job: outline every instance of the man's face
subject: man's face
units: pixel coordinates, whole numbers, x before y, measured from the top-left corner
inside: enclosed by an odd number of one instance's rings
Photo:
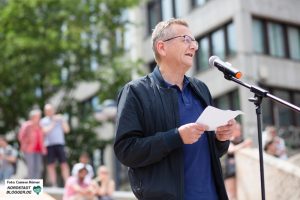
[[[52,116],[54,113],[54,108],[50,105],[46,105],[44,109],[45,115],[48,116]]]
[[[179,25],[175,24],[170,27],[173,31],[173,35],[166,39],[173,38],[175,38],[164,42],[166,46],[166,56],[162,59],[164,59],[172,66],[182,67],[183,69],[187,70],[192,66],[193,62],[193,58],[198,48],[198,45],[196,41],[194,41],[194,37],[188,27],[181,25]]]

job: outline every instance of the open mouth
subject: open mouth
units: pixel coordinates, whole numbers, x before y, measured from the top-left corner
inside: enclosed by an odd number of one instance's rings
[[[193,57],[193,54],[191,53],[187,53],[184,55],[191,57]]]

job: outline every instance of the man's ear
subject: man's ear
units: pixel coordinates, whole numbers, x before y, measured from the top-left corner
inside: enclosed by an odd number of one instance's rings
[[[165,56],[166,54],[166,47],[164,42],[162,41],[158,41],[156,44],[156,48],[159,55],[161,56]]]

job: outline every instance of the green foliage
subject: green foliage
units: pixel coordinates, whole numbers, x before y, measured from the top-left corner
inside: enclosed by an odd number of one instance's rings
[[[0,135],[12,130],[16,130],[19,126],[18,122],[22,118],[27,118],[28,111],[36,104],[41,108],[48,99],[60,90],[70,91],[78,81],[93,81],[97,80],[101,82],[101,99],[114,98],[122,85],[131,79],[132,71],[140,62],[129,61],[123,58],[125,52],[124,45],[116,40],[116,33],[124,34],[124,32],[131,23],[124,16],[125,10],[137,4],[140,0],[9,0],[0,0],[0,129]],[[67,136],[72,148],[76,148],[76,144],[86,144],[87,148],[102,147],[105,143],[97,142],[90,120],[80,118],[81,122],[86,121],[76,130],[72,130],[71,134]],[[66,96],[64,104],[65,108],[69,108],[69,113],[74,116],[80,114],[69,107],[78,104]],[[90,152],[91,148],[86,150]],[[96,66],[94,70],[92,66]]]
[[[125,9],[135,5],[139,0],[24,0],[2,1],[0,5],[0,77],[1,82],[0,87],[0,132],[3,133],[13,129],[18,125],[18,119],[26,117],[28,110],[35,104],[42,107],[46,100],[61,88],[71,89],[78,80],[93,80],[97,79],[113,85],[121,83],[112,83],[96,76],[98,74],[91,70],[91,65],[96,63],[97,67],[112,67],[111,61],[119,57],[123,56],[124,48],[116,44],[116,31],[124,31],[126,26],[129,22],[122,15]],[[104,52],[101,46],[104,41],[108,44]],[[61,73],[64,68],[66,75],[62,82]],[[116,70],[123,67],[120,65],[113,68]]]

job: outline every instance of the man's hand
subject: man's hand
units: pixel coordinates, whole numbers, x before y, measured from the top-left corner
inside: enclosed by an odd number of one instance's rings
[[[233,118],[232,120],[228,121],[227,125],[221,126],[216,129],[216,137],[219,141],[223,141],[230,140],[230,139],[232,136],[233,130],[234,130],[237,123],[236,122]]]
[[[64,120],[62,115],[60,114],[58,114],[54,116],[54,120],[57,122],[62,122]]]
[[[204,132],[206,129],[207,131],[207,126],[198,124],[196,123],[188,123],[190,124],[186,124],[178,128],[179,133],[184,144],[192,144],[198,141],[201,136]]]

